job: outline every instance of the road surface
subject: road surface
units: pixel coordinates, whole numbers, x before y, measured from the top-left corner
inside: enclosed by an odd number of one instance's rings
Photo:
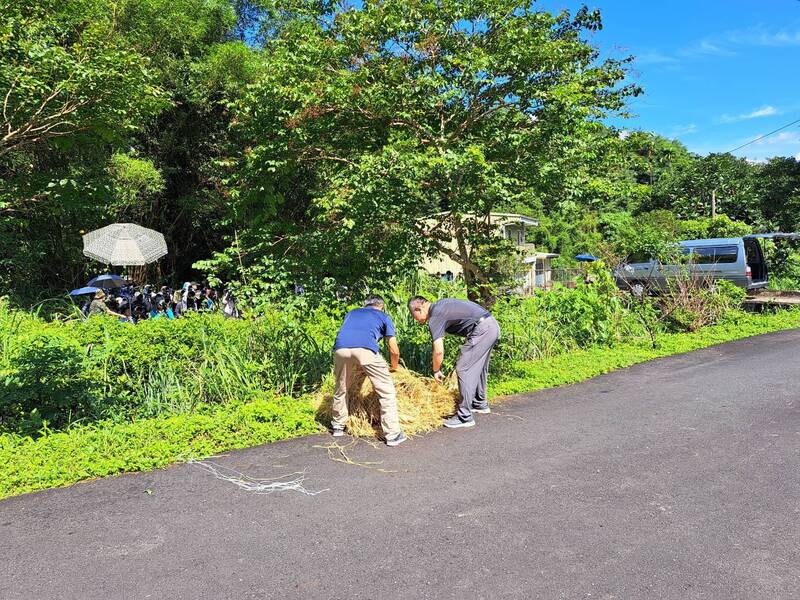
[[[311,496],[292,491],[258,495],[218,479],[198,465],[186,464],[151,473],[120,476],[0,501],[0,599],[58,599],[435,598],[678,598],[800,598],[800,331],[789,331],[650,362],[576,385],[517,397],[488,415],[480,415],[476,429],[442,430],[391,449],[360,444],[351,452],[355,461],[381,462],[372,468],[332,461],[321,446],[333,440],[321,435],[231,453],[213,462],[253,477],[274,477],[305,469],[305,488],[323,493]]]

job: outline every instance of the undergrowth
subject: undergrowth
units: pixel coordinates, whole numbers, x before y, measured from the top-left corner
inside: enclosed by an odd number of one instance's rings
[[[319,430],[311,404],[306,398],[263,397],[247,403],[236,401],[221,405],[197,404],[191,413],[122,422],[107,421],[74,425],[63,431],[43,431],[37,438],[6,433],[0,435],[0,498],[43,489],[71,484],[81,480],[124,472],[157,468],[194,457],[199,458],[220,452],[308,434]],[[752,315],[738,312],[730,313],[722,323],[691,333],[663,334],[656,349],[646,339],[609,346],[575,350],[553,356],[513,362],[505,375],[489,384],[492,397],[531,391],[579,382],[597,375],[656,358],[689,351],[741,338],[800,326],[800,311],[784,311],[771,314]]]

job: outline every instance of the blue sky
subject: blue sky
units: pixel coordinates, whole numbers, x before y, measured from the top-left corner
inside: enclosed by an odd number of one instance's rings
[[[605,57],[637,56],[630,78],[644,88],[645,93],[629,103],[633,118],[612,123],[621,128],[649,130],[681,141],[692,151],[702,154],[727,151],[800,118],[800,0],[596,0],[585,2],[592,8],[599,8],[603,17],[604,29],[589,38]],[[733,154],[755,160],[776,156],[800,156],[800,127],[799,123]],[[541,0],[540,6],[548,10],[579,7],[583,2],[568,0]]]

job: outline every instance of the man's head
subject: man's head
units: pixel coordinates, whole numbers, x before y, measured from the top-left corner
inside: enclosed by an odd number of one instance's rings
[[[364,302],[364,307],[368,307],[383,311],[385,307],[385,303],[383,298],[381,296],[373,294],[369,294],[366,298]]]
[[[427,322],[429,310],[431,304],[425,297],[419,296],[413,296],[407,303],[409,310],[412,316],[418,323],[423,324]]]

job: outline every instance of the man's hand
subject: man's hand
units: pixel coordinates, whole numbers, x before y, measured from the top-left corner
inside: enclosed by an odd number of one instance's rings
[[[400,354],[399,346],[395,337],[391,336],[386,338],[386,342],[389,350],[390,356],[390,373],[396,372],[399,364]]]
[[[433,375],[434,379],[440,384],[443,384],[445,378],[443,373],[441,370],[437,370]]]

